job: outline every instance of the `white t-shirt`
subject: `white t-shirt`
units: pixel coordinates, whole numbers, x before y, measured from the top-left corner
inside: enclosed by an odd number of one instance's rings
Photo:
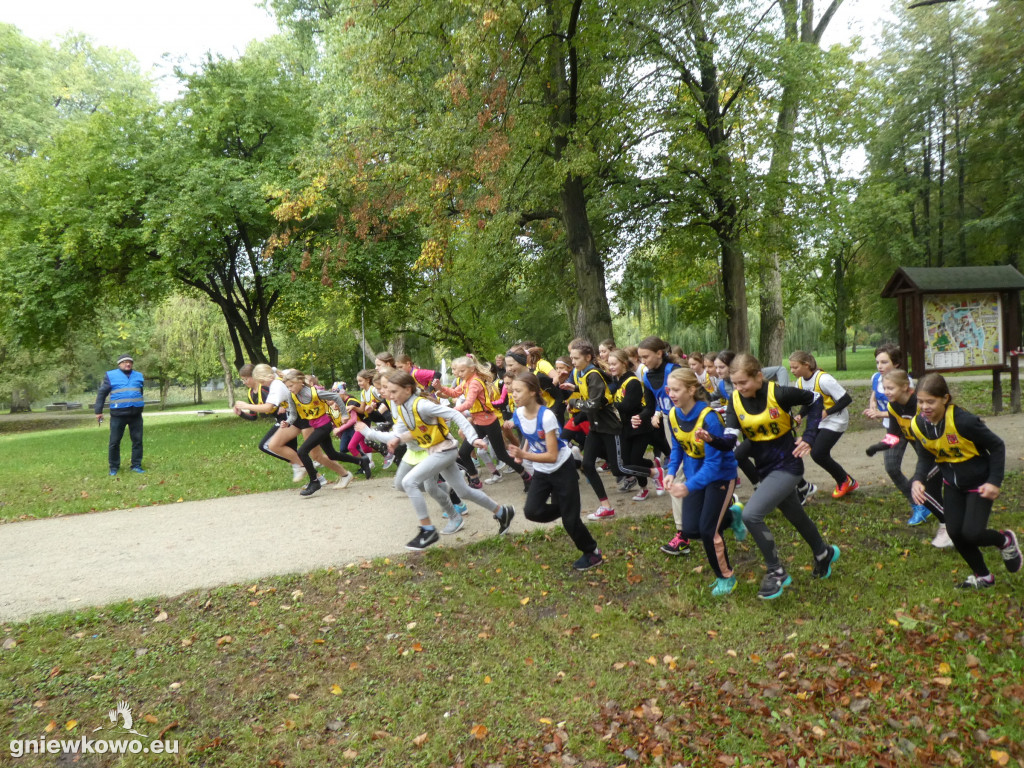
[[[849,424],[849,407],[830,415],[824,412],[818,429],[826,429],[836,432],[845,432]],[[822,372],[818,384],[822,393],[830,397],[837,402],[848,393],[831,374]],[[814,391],[814,381],[817,371],[809,378],[802,379],[798,384],[801,388]]]
[[[530,462],[533,471],[541,473],[552,473],[562,466],[564,462],[571,459],[572,455],[570,448],[566,445],[560,445],[557,461],[553,463],[537,462]],[[551,409],[545,407],[541,428],[545,434],[552,432],[557,436],[560,430],[557,419]],[[532,435],[537,432],[536,418],[527,418],[524,407],[518,407],[516,413],[523,433]],[[529,446],[527,450],[534,452]]]
[[[275,379],[270,383],[268,394],[264,402],[270,404],[277,406],[289,400],[290,396],[290,392],[282,380]]]

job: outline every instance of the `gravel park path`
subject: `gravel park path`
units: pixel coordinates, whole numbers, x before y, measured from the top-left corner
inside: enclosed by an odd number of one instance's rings
[[[0,527],[0,622],[23,621],[33,616],[99,606],[123,600],[175,595],[194,589],[251,581],[262,577],[299,572],[403,553],[405,542],[416,533],[416,519],[405,496],[394,489],[390,477],[352,484],[348,489],[335,491],[330,486],[309,498],[301,498],[295,490],[11,523]],[[867,493],[895,492],[884,472],[880,457],[866,458],[864,449],[883,435],[881,429],[847,434],[834,452]],[[1007,443],[1007,471],[1020,471],[1024,462],[1024,413],[988,418],[988,423]],[[439,546],[457,546],[495,535],[496,525],[487,511],[471,506],[463,531],[443,538]],[[502,483],[484,488],[497,502],[515,504],[517,511],[511,534],[534,528],[520,514],[524,497],[519,479],[507,476]],[[612,490],[620,517],[669,513],[668,496],[637,503]],[[807,479],[828,490],[832,480],[807,459]],[[594,506],[594,498],[584,484],[582,491],[585,508]],[[904,474],[912,474],[913,455],[910,451],[904,461]],[[815,505],[836,503],[820,492]]]

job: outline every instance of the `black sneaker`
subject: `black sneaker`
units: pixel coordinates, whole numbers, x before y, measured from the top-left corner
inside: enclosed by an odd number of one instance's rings
[[[468,477],[468,484],[472,489],[482,490],[482,482],[478,476]]]
[[[372,468],[368,457],[365,456],[360,459],[360,464],[361,470],[367,480],[370,480],[372,476]]]
[[[1015,533],[1010,530],[1003,530],[1002,532],[1008,542],[1000,550],[1007,571],[1011,573],[1015,573],[1021,570],[1022,564],[1022,556]]]
[[[683,537],[678,531],[671,541],[661,546],[660,550],[666,554],[674,556],[685,555],[689,555],[691,551],[688,540]]]
[[[990,574],[987,576],[978,576],[972,573],[962,582],[956,585],[956,589],[965,590],[983,589],[994,586],[994,577]]]
[[[603,556],[598,548],[590,554],[584,554],[573,564],[573,568],[578,571],[584,571],[601,564],[604,560]]]
[[[803,487],[798,487],[797,490],[800,502],[802,506],[805,506],[808,501],[815,495],[818,489],[816,485],[812,483],[805,483]]]
[[[814,562],[812,577],[818,579],[827,579],[831,574],[832,566],[840,557],[840,550],[838,546],[833,545],[829,545],[825,556],[822,558],[815,557]]]
[[[522,476],[524,491],[526,493],[528,493],[531,485],[532,479],[532,474],[527,474]]]
[[[318,479],[309,482],[300,492],[300,496],[307,497],[312,495],[321,489],[322,483]]]
[[[406,548],[413,551],[421,551],[426,549],[431,545],[435,543],[439,540],[439,535],[436,528],[430,530],[420,527],[417,535],[411,541],[407,543]]]
[[[510,505],[503,505],[495,515],[495,519],[499,522],[498,536],[504,535],[508,530],[515,515],[514,507]]]
[[[784,588],[792,583],[792,578],[788,575],[784,569],[780,567],[776,570],[767,572],[762,580],[758,594],[759,598],[769,600],[777,598],[783,594]]]

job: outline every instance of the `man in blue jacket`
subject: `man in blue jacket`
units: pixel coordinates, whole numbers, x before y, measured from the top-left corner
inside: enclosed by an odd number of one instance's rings
[[[108,453],[110,477],[117,475],[121,464],[120,445],[127,426],[132,444],[131,461],[131,471],[142,474],[143,438],[143,424],[142,413],[144,406],[143,392],[144,378],[140,372],[133,370],[133,358],[129,355],[121,355],[116,363],[118,367],[107,372],[100,386],[94,410],[98,423],[102,423],[102,413],[105,400],[110,396],[110,436]]]

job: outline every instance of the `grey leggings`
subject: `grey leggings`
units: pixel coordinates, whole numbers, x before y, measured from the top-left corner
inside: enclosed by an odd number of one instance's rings
[[[410,465],[403,461],[398,469],[394,482],[395,489],[407,493],[420,520],[429,520],[430,518],[424,494],[424,489],[450,515],[454,513],[451,500],[446,492],[437,485],[436,477],[439,473],[452,489],[464,500],[469,500],[491,512],[497,508],[498,504],[480,490],[470,488],[466,483],[461,469],[456,466],[457,450],[453,449],[430,454],[416,465]]]
[[[912,506],[914,504],[911,494],[911,482],[902,472],[901,466],[908,443],[907,439],[902,439],[895,445],[883,452],[883,461],[885,470],[893,483]]]
[[[825,553],[826,545],[813,521],[807,516],[796,492],[796,487],[802,478],[776,469],[762,480],[743,510],[742,518],[764,557],[767,569],[771,571],[781,567],[775,539],[764,520],[777,507],[808,544],[816,557]]]

